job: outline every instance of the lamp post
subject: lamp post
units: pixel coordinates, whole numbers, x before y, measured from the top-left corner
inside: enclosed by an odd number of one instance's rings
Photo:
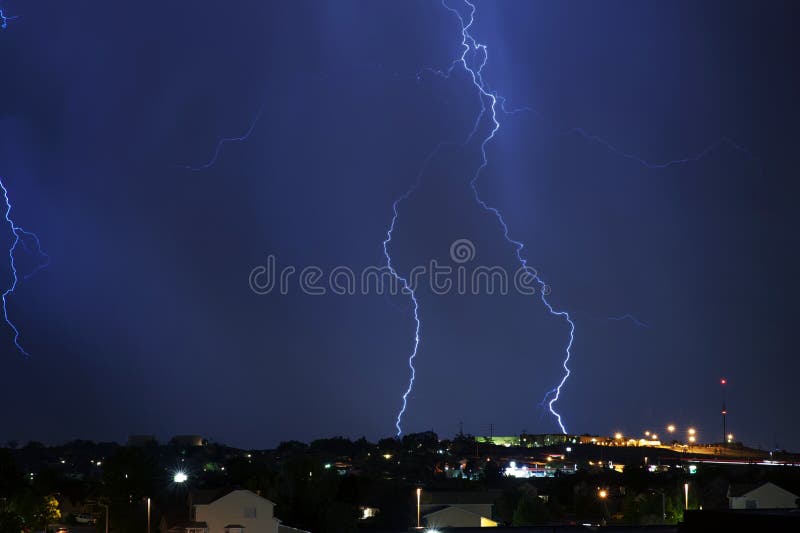
[[[106,504],[102,504],[104,503],[97,502],[98,504],[99,505],[105,509],[105,533],[109,533],[109,506]]]
[[[727,433],[726,420],[727,411],[726,409],[725,392],[727,381],[724,377],[720,379],[720,383],[722,390],[722,408],[721,415],[722,413],[723,431],[723,446],[725,445]]]
[[[421,529],[421,495],[422,489],[423,488],[419,487],[416,489],[417,507],[417,529]]]
[[[685,510],[689,510],[689,483],[687,482],[688,483],[684,483],[685,506]]]
[[[598,497],[602,503],[603,511],[603,524],[605,524],[608,518],[608,509],[606,501],[608,496],[608,491],[605,489],[599,489],[598,492]]]

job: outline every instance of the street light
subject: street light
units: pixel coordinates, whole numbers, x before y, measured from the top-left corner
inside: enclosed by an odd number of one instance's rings
[[[684,485],[685,503],[685,510],[689,510],[689,483],[685,483]]]
[[[421,530],[421,516],[420,512],[421,496],[422,489],[423,488],[419,487],[416,489],[417,505],[417,528]]]
[[[676,426],[673,424],[669,424],[666,428],[669,433],[674,433],[676,429]]]
[[[608,496],[608,493],[606,489],[600,489],[598,492],[598,497],[602,503],[603,511],[603,524],[604,526],[609,513],[608,512],[607,504],[606,500]]]
[[[109,507],[108,505],[103,503],[98,502],[96,503],[105,509],[105,533],[109,533]]]
[[[176,471],[174,474],[173,478],[173,482],[176,483],[180,484],[184,483],[188,480],[188,476],[185,472],[181,471]]]

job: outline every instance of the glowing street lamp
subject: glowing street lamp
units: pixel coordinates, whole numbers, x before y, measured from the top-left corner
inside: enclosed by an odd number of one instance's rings
[[[608,495],[607,491],[605,489],[601,489],[598,493],[599,498],[604,499],[606,499]]]
[[[666,428],[669,433],[671,434],[675,432],[676,428],[677,427],[673,424],[669,424]]]
[[[734,441],[734,435],[732,434],[728,434],[727,437],[727,442],[729,443],[733,443]]]
[[[622,433],[618,432],[616,434],[615,432],[614,439],[617,440],[621,440],[623,437]]]
[[[689,428],[687,432],[688,434],[688,435],[692,436],[696,434],[696,430],[693,428]]]
[[[689,510],[689,483],[685,483],[684,486],[685,506],[685,510]]]
[[[173,482],[179,484],[180,484],[184,483],[188,481],[188,476],[185,472],[181,471],[176,471],[174,474],[173,478]]]
[[[417,528],[420,529],[421,527],[420,519],[421,517],[420,511],[421,507],[421,495],[422,489],[423,488],[419,487],[416,489],[417,507]]]

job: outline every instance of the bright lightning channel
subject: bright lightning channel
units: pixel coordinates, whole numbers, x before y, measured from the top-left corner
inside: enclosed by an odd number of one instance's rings
[[[6,207],[5,214],[5,220],[11,228],[13,239],[9,251],[9,262],[12,274],[12,285],[2,293],[2,301],[4,317],[5,321],[14,333],[14,337],[13,341],[19,352],[26,356],[31,356],[22,346],[20,342],[20,333],[18,329],[11,320],[8,313],[7,302],[8,298],[14,293],[19,283],[19,275],[17,269],[15,256],[16,256],[17,247],[21,245],[24,249],[29,250],[25,238],[33,240],[37,248],[37,252],[43,259],[31,272],[23,276],[23,280],[27,280],[37,272],[49,264],[49,256],[42,251],[39,239],[37,235],[27,231],[16,225],[11,217],[11,203],[9,199],[8,190],[0,178],[0,188],[2,192]]]
[[[389,247],[399,214],[399,205],[410,197],[419,188],[427,166],[443,146],[454,144],[449,142],[442,142],[425,158],[418,175],[415,184],[402,195],[394,200],[392,207],[393,215],[386,234],[386,238],[383,242],[383,249],[387,267],[394,278],[401,285],[404,292],[409,295],[413,305],[413,316],[415,324],[415,330],[413,348],[408,360],[408,364],[410,371],[410,376],[407,388],[402,397],[402,405],[397,415],[395,424],[397,431],[397,437],[402,436],[402,418],[407,408],[408,398],[413,388],[416,375],[416,369],[414,365],[414,360],[417,355],[420,343],[421,320],[419,314],[419,303],[414,288],[407,279],[399,274],[392,263]]]
[[[8,28],[8,22],[19,18],[19,16],[9,16],[5,14],[4,10],[0,7],[0,30],[4,30]]]
[[[478,42],[470,33],[470,29],[474,23],[476,8],[469,0],[463,0],[469,11],[467,21],[458,10],[447,5],[446,1],[442,0],[442,5],[456,15],[461,27],[463,52],[450,68],[451,72],[454,65],[461,65],[468,74],[479,96],[481,108],[472,131],[469,136],[468,141],[476,134],[480,124],[487,112],[487,102],[491,128],[489,132],[480,143],[481,161],[470,182],[476,202],[485,210],[493,214],[502,227],[505,240],[514,246],[516,258],[524,270],[540,287],[541,300],[550,313],[564,320],[569,325],[569,340],[565,347],[565,357],[562,363],[564,374],[557,386],[545,396],[548,409],[555,418],[562,432],[567,433],[561,414],[554,408],[560,397],[562,388],[572,373],[568,365],[571,355],[571,350],[574,342],[575,324],[568,312],[555,309],[547,297],[548,290],[546,284],[537,271],[528,265],[528,260],[521,255],[525,244],[510,237],[510,229],[499,209],[488,204],[481,198],[477,185],[481,172],[488,166],[487,146],[494,138],[501,126],[498,118],[497,107],[505,112],[504,99],[494,92],[489,90],[482,76],[482,70],[488,60],[488,46]],[[477,66],[472,66],[468,57],[477,58]]]

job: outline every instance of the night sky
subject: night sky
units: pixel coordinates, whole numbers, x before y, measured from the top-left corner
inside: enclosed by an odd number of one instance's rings
[[[391,435],[406,385],[414,325],[408,296],[304,294],[293,284],[288,294],[253,294],[249,274],[272,253],[280,266],[379,267],[394,200],[413,185],[424,160],[441,141],[451,141],[429,161],[418,191],[401,205],[390,251],[400,273],[435,259],[451,266],[450,243],[468,238],[477,249],[473,265],[519,266],[497,220],[476,204],[468,184],[480,161],[477,142],[464,144],[480,109],[478,94],[462,68],[446,79],[424,69],[445,69],[462,53],[459,20],[438,2],[219,2],[201,1],[78,2],[2,0],[7,15],[20,15],[0,35],[0,175],[10,194],[15,222],[38,235],[52,262],[9,297],[9,309],[30,359],[16,352],[10,327],[0,324],[0,441],[125,440],[128,434],[201,434],[213,440],[253,448],[336,435],[374,439]],[[722,438],[720,377],[727,377],[728,429],[747,445],[800,450],[796,307],[800,293],[798,249],[798,132],[797,5],[790,2],[483,1],[478,2],[473,35],[489,49],[485,83],[521,112],[499,117],[503,125],[487,149],[490,162],[477,184],[484,200],[502,210],[514,238],[526,243],[525,256],[552,288],[552,305],[571,312],[576,324],[570,378],[557,405],[570,433],[661,432],[667,423],[696,426],[703,442]],[[403,430],[478,433],[558,432],[556,420],[538,403],[559,380],[568,326],[548,313],[537,295],[436,295],[424,287],[418,291],[422,328],[416,375]],[[185,169],[211,160],[219,138],[242,136],[261,112],[248,140],[224,144],[214,165],[198,172]],[[698,160],[654,170],[621,152],[658,164],[701,154]],[[607,140],[616,150],[571,131],[576,127]],[[2,286],[13,281],[7,260],[0,263]],[[3,224],[0,245],[11,246],[12,230]],[[627,314],[648,326],[608,318]],[[35,259],[20,252],[21,269]]]

